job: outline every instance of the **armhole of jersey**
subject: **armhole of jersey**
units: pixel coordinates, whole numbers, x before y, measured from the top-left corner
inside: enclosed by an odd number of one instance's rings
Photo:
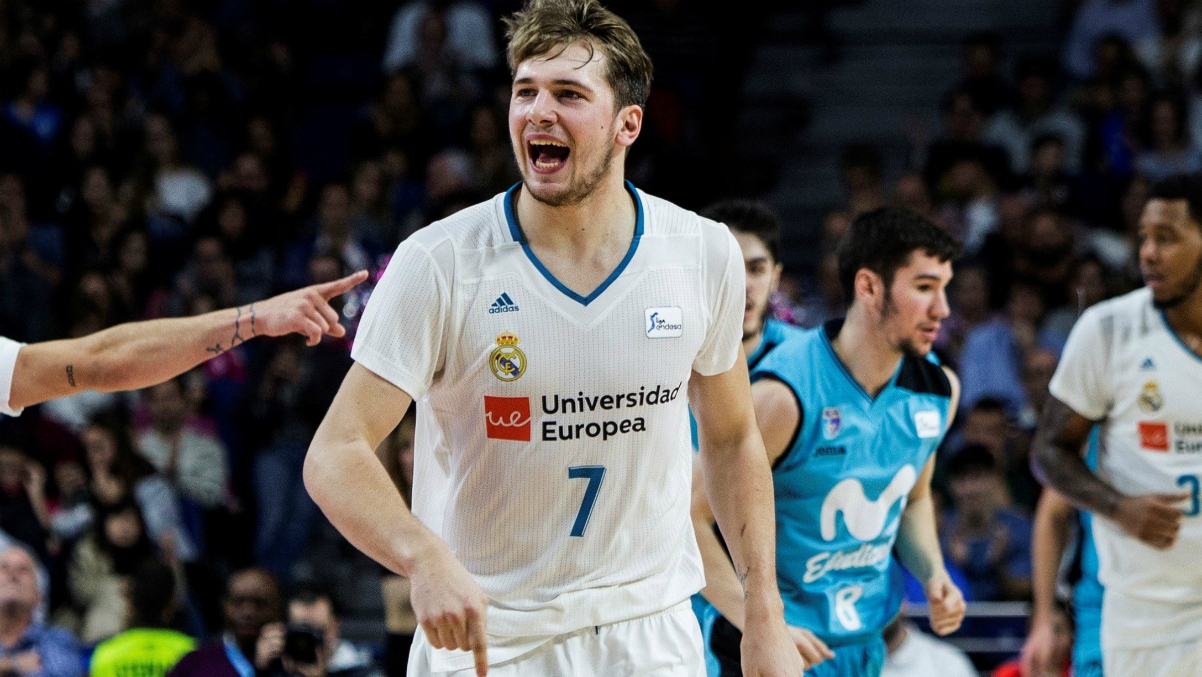
[[[805,409],[795,389],[786,381],[778,375],[772,372],[759,372],[751,376],[751,383],[766,379],[775,380],[785,385],[793,396],[798,408],[799,415],[797,424],[784,451],[772,464],[772,470],[779,468],[791,454],[797,442],[804,423]]]

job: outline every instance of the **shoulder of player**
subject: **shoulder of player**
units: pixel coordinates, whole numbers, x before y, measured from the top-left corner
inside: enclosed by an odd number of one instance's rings
[[[752,371],[752,379],[755,380],[763,375],[773,375],[782,380],[791,372],[799,371],[799,367],[812,365],[812,362],[803,358],[803,354],[810,349],[819,329],[806,329],[794,327],[787,325],[791,330],[783,333],[783,339],[759,361]]]
[[[637,192],[644,211],[644,235],[652,235],[664,237],[678,236],[695,237],[700,236],[710,240],[724,241],[723,235],[729,232],[724,225],[704,217],[667,200],[651,195],[639,190]]]
[[[435,221],[413,233],[406,241],[412,241],[433,252],[440,244],[448,243],[456,248],[478,248],[512,241],[504,211],[503,203],[505,194],[501,193],[490,199],[465,208],[445,218]]]

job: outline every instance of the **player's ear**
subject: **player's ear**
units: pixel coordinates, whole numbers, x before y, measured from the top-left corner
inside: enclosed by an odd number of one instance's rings
[[[882,296],[884,291],[883,286],[883,282],[877,274],[866,268],[862,268],[857,271],[854,281],[855,296],[864,300],[875,306],[877,298]]]
[[[642,107],[634,104],[623,107],[618,111],[615,143],[620,146],[625,147],[631,146],[640,134],[643,122],[644,112]]]

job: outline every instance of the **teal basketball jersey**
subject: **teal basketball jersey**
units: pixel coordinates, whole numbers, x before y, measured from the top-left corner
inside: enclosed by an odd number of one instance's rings
[[[1103,672],[1101,642],[1101,615],[1104,589],[1098,578],[1099,562],[1092,535],[1091,514],[1086,511],[1076,511],[1081,529],[1076,558],[1080,576],[1073,585],[1072,592],[1074,619],[1073,674],[1079,677],[1101,677]],[[1095,427],[1091,433],[1085,461],[1091,470],[1096,470],[1100,427]]]
[[[788,386],[796,398],[802,415],[790,445],[774,466],[778,578],[788,624],[812,631],[831,647],[870,641],[897,615],[904,594],[900,573],[892,565],[891,553],[910,491],[946,433],[951,393],[950,380],[934,358],[903,358],[889,384],[873,399],[854,379],[832,348],[831,339],[837,335],[843,321],[835,320],[783,343],[761,360],[752,373],[752,381],[773,377]]]

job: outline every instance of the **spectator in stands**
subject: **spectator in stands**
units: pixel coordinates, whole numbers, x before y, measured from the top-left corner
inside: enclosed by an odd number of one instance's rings
[[[1025,403],[1025,395],[1021,385],[1021,366],[1024,355],[1037,345],[1039,322],[1044,313],[1044,306],[1039,287],[1025,281],[1013,283],[1004,312],[968,331],[959,360],[960,372],[963,385],[960,407],[962,411],[970,410],[977,401],[988,396],[1004,402],[1009,413],[1015,417]]]
[[[0,554],[0,675],[36,675],[40,677],[82,677],[80,650],[76,640],[66,631],[44,625],[42,620],[48,584],[45,573],[30,550],[18,545],[11,545]]]
[[[286,619],[290,629],[304,628],[319,638],[314,653],[314,662],[307,662],[298,657],[290,655],[286,649],[279,663],[268,675],[275,677],[385,677],[383,673],[375,663],[370,652],[358,647],[341,637],[339,613],[332,594],[322,586],[309,584],[296,587],[288,597]]]
[[[1030,433],[1013,425],[1002,401],[987,397],[978,401],[964,417],[962,427],[954,433],[951,448],[955,449],[965,445],[979,445],[988,449],[1004,476],[1006,486],[1015,504],[1029,510],[1033,509],[1039,496],[1040,486],[1030,470],[1029,457]]]
[[[1101,39],[1109,35],[1118,35],[1131,45],[1156,36],[1161,32],[1155,9],[1156,0],[1086,0],[1079,7],[1066,39],[1063,64],[1070,75],[1079,80],[1084,80],[1096,74],[1097,70],[1094,58],[1095,47]]]
[[[0,530],[23,544],[37,554],[42,562],[48,561],[47,545],[49,522],[49,513],[45,496],[46,474],[42,466],[14,447],[0,446]]]
[[[469,135],[470,147],[481,189],[489,196],[506,190],[521,178],[515,165],[512,153],[504,133],[504,126],[491,106],[479,105],[471,112]]]
[[[880,677],[931,677],[935,675],[942,677],[977,677],[978,673],[965,653],[946,641],[934,638],[922,632],[903,615],[899,616],[883,630],[883,637],[886,643],[887,655]]]
[[[1140,61],[1161,86],[1179,88],[1193,81],[1202,53],[1202,41],[1197,33],[1199,17],[1196,3],[1179,0],[1157,0],[1156,11],[1160,29],[1155,35],[1136,41],[1132,46]]]
[[[1030,168],[1032,143],[1041,136],[1052,135],[1060,138],[1064,145],[1065,168],[1074,172],[1080,169],[1086,133],[1086,128],[1082,119],[1068,107],[1060,105],[1056,102],[1053,65],[1041,59],[1027,59],[1019,65],[1016,75],[1016,97],[1013,107],[1002,109],[989,120],[983,133],[986,140],[1004,148],[1009,156],[1011,170],[1016,174],[1025,174]]]
[[[77,543],[72,554],[68,574],[68,583],[80,617],[78,634],[83,642],[90,644],[112,637],[125,629],[128,618],[128,608],[125,590],[139,568],[157,559],[156,548],[147,535],[141,511],[133,500],[127,498],[112,505],[97,504],[92,531]]]
[[[1075,236],[1071,223],[1063,215],[1051,210],[1045,209],[1034,212],[1028,221],[1024,246],[1018,250],[1015,262],[1015,273],[1038,285],[1045,308],[1054,308],[1064,303],[1069,289],[1068,283],[1074,268],[1077,252]]]
[[[1076,186],[1072,176],[1066,168],[1066,152],[1064,140],[1057,135],[1047,134],[1037,137],[1031,141],[1030,162],[1027,172],[1022,178],[1022,191],[1034,207],[1064,212],[1076,208],[1079,198],[1076,194]]]
[[[164,677],[179,661],[182,657],[195,649],[196,640],[171,628],[178,610],[176,576],[169,566],[152,559],[138,567],[128,588],[126,607],[130,610],[129,629],[101,643],[91,657],[89,677]]]
[[[413,64],[418,60],[422,29],[431,14],[438,14],[446,26],[446,51],[448,56],[470,69],[488,70],[497,66],[497,53],[493,31],[493,20],[488,11],[477,2],[469,0],[411,0],[399,8],[393,19],[383,57],[383,69],[388,74]]]
[[[1135,157],[1135,170],[1152,181],[1159,181],[1172,175],[1202,171],[1202,151],[1192,142],[1187,124],[1188,118],[1186,104],[1182,96],[1167,92],[1159,92],[1151,96],[1147,105],[1148,111],[1143,117],[1141,126],[1137,131],[1141,145]]]
[[[182,379],[176,378],[146,390],[146,398],[152,426],[138,438],[138,447],[141,453],[167,480],[180,497],[191,501],[201,508],[210,509],[225,506],[227,482],[226,452],[219,440],[211,434],[185,425],[188,412]]]
[[[30,242],[31,225],[28,219],[26,193],[21,179],[15,174],[0,175],[0,323],[6,335],[22,341],[41,341],[51,337],[52,324],[50,312],[54,289],[61,276],[60,269]]]
[[[284,627],[280,621],[280,599],[278,583],[270,573],[261,569],[244,569],[233,574],[228,582],[223,605],[225,632],[218,641],[208,643],[183,657],[170,673],[171,677],[243,677],[267,670],[282,655],[285,635]]]
[[[998,464],[989,450],[980,445],[968,445],[955,454],[948,463],[949,482],[955,505],[946,517],[941,534],[941,542],[947,557],[964,571],[969,580],[973,599],[991,601],[1029,598],[1031,582],[1030,540],[1032,527],[1031,519],[1010,508],[1011,500]]]
[[[969,94],[977,102],[986,116],[992,116],[997,110],[1009,104],[1012,93],[1009,82],[1001,73],[1002,39],[998,34],[991,32],[978,32],[970,35],[964,40],[961,61],[961,79],[956,88]]]
[[[879,148],[869,143],[852,143],[843,149],[840,168],[842,180],[846,195],[846,203],[852,217],[882,206],[884,202],[884,193],[882,183],[883,159]]]
[[[1006,176],[1009,172],[1009,159],[1004,149],[988,143],[983,137],[985,118],[979,106],[967,92],[957,91],[949,95],[943,102],[941,108],[945,131],[944,138],[932,144],[927,151],[923,175],[939,202],[944,195],[943,183],[949,170],[958,162],[969,160],[978,162],[986,173],[995,179]]]
[[[991,315],[989,300],[989,285],[986,271],[980,265],[968,264],[958,267],[950,289],[950,304],[953,312],[941,325],[940,331],[935,345],[945,354],[958,360],[966,337],[974,328],[989,320]]]
[[[342,376],[350,366],[345,347],[338,343],[326,343],[304,350],[298,342],[287,341],[278,344],[266,356],[267,366],[249,392],[254,394],[245,411],[246,444],[254,453],[253,478],[259,511],[255,552],[256,562],[283,580],[291,578],[291,566],[303,552],[309,540],[310,528],[319,511],[305,490],[302,481],[303,461],[312,435],[338,389]]]
[[[1048,388],[1058,362],[1057,355],[1048,349],[1035,349],[1028,353],[1024,361],[1022,376],[1023,386],[1028,402],[1020,412],[1017,421],[1018,426],[1027,433],[1033,434],[1049,395]]]
[[[50,93],[50,73],[42,63],[36,63],[30,67],[25,76],[20,94],[5,107],[3,112],[5,121],[22,130],[33,140],[43,156],[48,155],[64,124],[64,117],[62,109],[52,101],[48,100]]]
[[[1067,339],[1068,334],[1077,319],[1086,309],[1110,296],[1107,288],[1106,271],[1099,259],[1093,256],[1076,260],[1068,280],[1065,303],[1047,313],[1041,324],[1040,331],[1042,346],[1051,349],[1058,355]]]
[[[177,218],[190,226],[212,198],[212,187],[208,178],[197,169],[185,163],[181,155],[177,136],[169,118],[161,114],[153,114],[147,117],[145,128],[146,132],[144,165],[143,189],[147,197],[146,209],[149,215]],[[152,234],[156,230],[173,235],[180,231],[166,231],[167,226],[163,224],[156,226],[151,223]]]

